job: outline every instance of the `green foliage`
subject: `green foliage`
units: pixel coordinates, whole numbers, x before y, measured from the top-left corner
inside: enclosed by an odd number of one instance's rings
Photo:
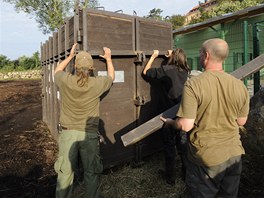
[[[162,18],[161,13],[164,11],[162,10],[158,8],[159,9],[155,8],[149,11],[149,15],[143,17],[159,20],[163,20],[163,16]]]
[[[13,61],[10,61],[6,56],[2,55],[0,55],[0,70],[7,71],[7,72],[10,71],[14,70],[15,67]]]
[[[185,21],[185,16],[179,15],[172,15],[169,19],[165,19],[165,21],[171,22],[172,24],[173,29],[176,29],[183,26]]]
[[[39,69],[41,64],[39,56],[39,52],[35,52],[31,57],[23,56],[18,58],[18,60],[14,60],[12,61],[8,59],[5,55],[0,55],[0,70],[5,72],[14,71],[14,70],[19,71],[33,69]]]
[[[34,59],[24,56],[23,56],[18,59],[19,63],[19,67],[20,65],[21,67],[27,69],[25,70],[31,69],[33,68],[35,64]]]
[[[87,7],[94,8],[95,8],[99,6],[99,2],[96,0],[83,0],[85,1],[81,1],[80,4],[80,6],[81,4],[83,8],[89,8]]]
[[[70,16],[73,10],[76,3],[80,4],[79,3],[79,1],[75,0],[44,0],[46,1],[40,0],[3,0],[6,2],[15,5],[16,10],[24,12],[28,14],[34,18],[38,24],[39,27],[42,31],[45,34],[49,33],[55,30],[61,26],[64,22],[66,18]],[[80,2],[81,7],[95,7],[99,5],[97,0],[86,0]]]
[[[12,63],[6,56],[2,55],[0,55],[0,69],[4,68],[4,67],[12,64]]]
[[[164,21],[172,23],[173,30],[174,29],[178,28],[184,25],[185,18],[186,17],[178,14],[170,16],[163,17],[161,14],[162,14],[163,10],[162,10],[158,8],[155,8],[149,11],[149,15],[143,17],[148,18],[149,18],[157,20]]]
[[[204,21],[210,18],[222,15],[227,13],[231,13],[236,12],[236,11],[245,9],[249,7],[255,6],[261,3],[264,3],[264,0],[218,0],[218,2],[217,6],[216,6],[210,10],[206,11],[203,9],[200,10],[201,15],[200,18],[192,19],[193,20],[189,23],[192,24],[193,24]]]

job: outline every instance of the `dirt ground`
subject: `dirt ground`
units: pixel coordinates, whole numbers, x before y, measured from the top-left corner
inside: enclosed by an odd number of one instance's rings
[[[42,123],[41,90],[41,80],[28,80],[24,81],[20,80],[18,81],[0,81],[0,102],[1,106],[0,111],[0,197],[7,198],[45,198],[54,197],[54,193],[56,184],[56,173],[54,172],[53,165],[56,157],[57,149],[57,145],[44,123]],[[264,132],[262,129],[257,135],[249,132],[243,138],[247,153],[243,158],[243,171],[239,193],[239,197],[264,197],[264,147],[263,141],[248,141],[248,139],[255,140],[258,135]],[[249,127],[253,131],[255,124]],[[110,177],[104,175],[104,178]]]
[[[54,193],[56,180],[55,173],[53,170],[53,165],[56,154],[57,144],[47,130],[46,126],[41,121],[42,117],[41,88],[41,80],[25,80],[23,81],[0,81],[0,102],[1,106],[0,111],[0,181],[0,197],[17,197],[53,197]]]

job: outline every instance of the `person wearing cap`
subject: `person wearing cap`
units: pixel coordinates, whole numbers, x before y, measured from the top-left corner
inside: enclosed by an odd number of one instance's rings
[[[111,49],[104,47],[104,55],[99,55],[106,60],[108,75],[106,76],[94,76],[93,73],[94,69],[92,56],[87,52],[81,51],[76,55],[75,64],[76,75],[63,71],[69,63],[75,56],[76,42],[73,46],[68,57],[64,60],[56,67],[54,76],[56,85],[58,86],[61,97],[60,120],[60,130],[58,143],[59,147],[59,151],[57,160],[54,166],[55,170],[58,175],[57,180],[56,193],[56,197],[70,197],[73,189],[74,171],[76,170],[78,159],[78,153],[80,153],[84,173],[85,193],[85,197],[94,198],[99,197],[99,176],[103,169],[102,160],[100,156],[99,149],[100,141],[98,137],[99,112],[100,96],[108,90],[110,89],[115,78],[114,69],[111,57]]]

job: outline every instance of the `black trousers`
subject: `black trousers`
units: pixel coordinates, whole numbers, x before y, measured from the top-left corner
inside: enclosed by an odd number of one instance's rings
[[[185,165],[184,156],[186,153],[187,138],[187,134],[185,132],[181,131],[175,131],[174,129],[170,128],[163,128],[162,134],[163,138],[164,151],[165,163],[165,172],[167,179],[172,180],[170,181],[175,181],[176,177],[175,163],[176,157],[176,150],[179,155],[180,155],[182,162],[182,175],[184,179],[185,175]]]
[[[203,166],[199,166],[191,162],[186,158],[186,169],[187,167],[186,175],[187,197],[192,198],[212,198],[217,197],[232,198],[236,198],[238,193],[241,171],[242,173],[242,165],[241,156],[237,156],[231,158],[223,163],[216,166],[208,167]]]

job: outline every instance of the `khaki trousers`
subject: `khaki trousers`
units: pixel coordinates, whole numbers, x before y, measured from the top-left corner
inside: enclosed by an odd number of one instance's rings
[[[82,164],[84,171],[85,197],[88,198],[95,198],[99,197],[99,176],[103,169],[102,160],[99,154],[99,142],[97,132],[87,132],[72,130],[63,130],[59,137],[59,151],[58,158],[54,166],[55,170],[58,175],[57,179],[56,196],[58,198],[70,198],[72,193],[73,187],[74,173],[76,169],[78,161],[78,152],[80,153]]]

